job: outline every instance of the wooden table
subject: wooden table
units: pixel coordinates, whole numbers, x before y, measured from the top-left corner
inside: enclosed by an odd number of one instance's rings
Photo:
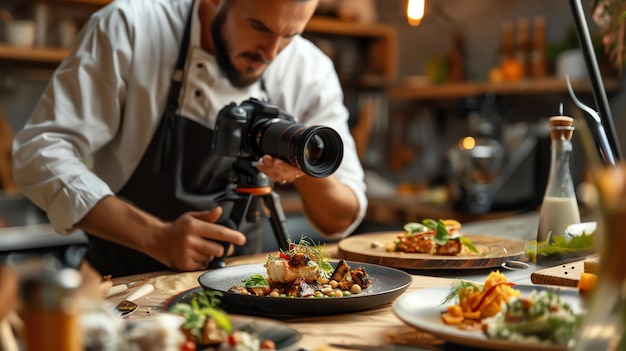
[[[376,345],[389,343],[394,344],[405,344],[423,347],[441,344],[442,341],[429,334],[407,326],[393,314],[391,303],[381,308],[350,314],[292,319],[283,322],[303,335],[300,346],[308,350],[327,351],[336,349],[329,346],[330,343]],[[113,280],[115,285],[145,279],[154,284],[156,289],[153,293],[136,301],[140,306],[139,310],[127,318],[143,318],[162,312],[162,305],[167,299],[176,294],[199,285],[197,279],[204,271],[182,273],[162,272],[118,278]],[[413,280],[406,293],[410,293],[419,289],[452,285],[458,278],[469,279],[482,282],[490,271],[474,270],[472,271],[438,272],[432,271],[412,275]],[[228,266],[265,262],[266,253],[227,259]],[[522,271],[504,271],[510,281],[520,284],[530,284],[530,275],[536,267]],[[129,293],[129,291],[108,298],[110,302],[117,302]],[[331,255],[336,255],[337,245],[331,244],[326,246]]]

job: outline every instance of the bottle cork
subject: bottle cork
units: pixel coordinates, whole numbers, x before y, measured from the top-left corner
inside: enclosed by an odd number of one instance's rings
[[[554,116],[550,118],[549,122],[550,126],[550,131],[551,139],[560,139],[569,140],[572,138],[574,129],[573,125],[574,119],[570,117],[566,116]]]

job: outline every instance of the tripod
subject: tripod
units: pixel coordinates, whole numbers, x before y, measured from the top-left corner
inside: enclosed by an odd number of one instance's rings
[[[286,218],[280,202],[280,197],[273,189],[267,176],[258,170],[253,164],[253,159],[237,157],[233,167],[238,177],[236,187],[217,199],[217,203],[234,202],[229,214],[226,218],[217,222],[232,229],[238,229],[244,219],[248,222],[256,222],[261,219],[261,215],[258,204],[260,198],[270,211],[270,222],[276,239],[280,249],[286,251],[289,249],[289,242],[290,238],[286,222]],[[224,256],[215,259],[209,263],[209,268],[220,268],[225,267],[224,258],[231,244],[229,243],[221,243],[224,247]]]

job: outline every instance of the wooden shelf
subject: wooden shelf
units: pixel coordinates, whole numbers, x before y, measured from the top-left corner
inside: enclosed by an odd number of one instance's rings
[[[391,37],[395,37],[396,33],[394,27],[381,24],[374,24],[354,22],[343,21],[327,17],[313,17],[306,26],[305,32],[343,36],[370,38],[378,38],[385,39]]]
[[[398,46],[397,31],[395,27],[383,24],[351,22],[321,16],[312,18],[307,25],[304,36],[308,37],[312,36],[325,38],[331,41],[337,38],[339,43],[344,37],[360,43],[359,56],[364,59],[364,69],[355,77],[343,81],[348,85],[355,85],[365,88],[387,88],[396,81],[398,69]]]
[[[365,87],[386,87],[391,85],[397,77],[397,34],[393,27],[384,25],[347,22],[326,18],[319,18],[315,17],[309,23],[306,29],[306,33],[339,37],[347,37],[353,39],[363,39],[368,41],[367,50],[368,64],[367,73],[355,78],[355,82],[350,83]],[[15,63],[33,65],[41,64],[48,66],[60,63],[70,52],[66,49],[47,47],[37,47],[27,48],[14,46],[4,43],[0,43],[0,61],[10,61]],[[105,5],[111,0],[54,0],[82,4]]]
[[[70,50],[60,48],[48,47],[20,47],[4,43],[0,43],[0,60],[21,61],[35,63],[59,63],[66,57]]]
[[[489,93],[504,95],[529,95],[563,93],[567,93],[567,84],[564,78],[555,78],[557,77],[533,80],[525,80],[517,82],[504,82],[500,83],[478,82],[457,83],[441,85],[423,85],[425,86],[408,85],[396,87],[389,89],[387,95],[390,100],[422,100],[451,99],[480,96]],[[590,81],[576,80],[572,82],[573,90],[577,93],[592,92]],[[604,82],[605,91],[614,91],[619,89],[621,83],[616,79],[609,79]]]

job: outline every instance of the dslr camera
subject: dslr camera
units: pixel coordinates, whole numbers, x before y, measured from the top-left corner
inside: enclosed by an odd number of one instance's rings
[[[295,166],[299,167],[302,172],[310,176],[321,178],[329,176],[337,170],[343,158],[343,144],[340,136],[334,129],[323,126],[306,126],[295,122],[293,117],[281,111],[278,107],[267,102],[252,98],[238,105],[234,102],[222,108],[219,113],[216,122],[213,148],[218,155],[255,160],[266,154],[279,158]]]

